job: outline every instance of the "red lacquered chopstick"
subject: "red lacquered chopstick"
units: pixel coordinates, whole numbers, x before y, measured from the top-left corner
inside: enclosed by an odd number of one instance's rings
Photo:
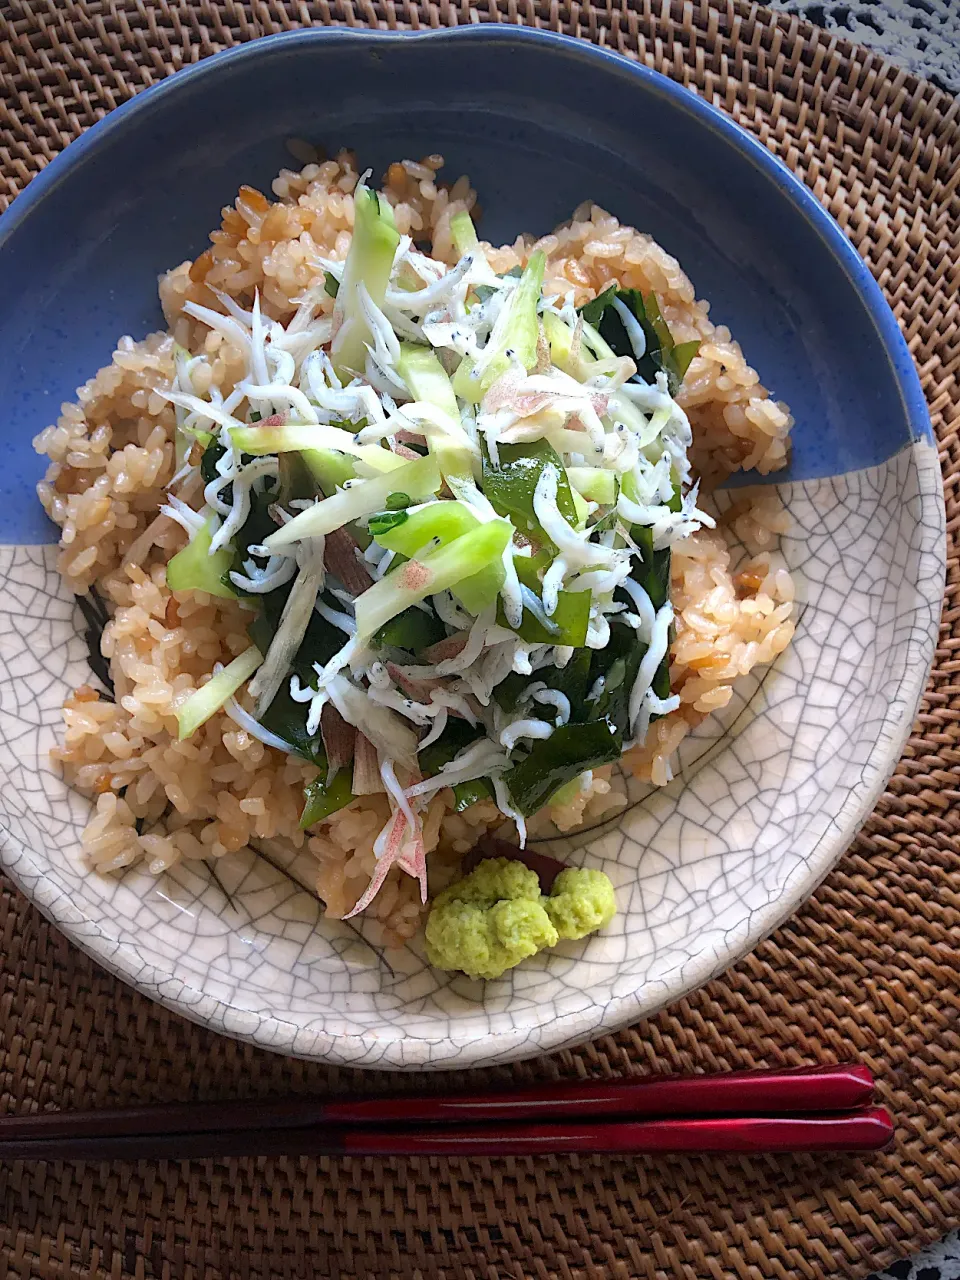
[[[894,1133],[891,1115],[880,1107],[824,1116],[685,1118],[624,1122],[613,1121],[507,1125],[501,1128],[483,1125],[384,1130],[330,1126],[237,1130],[201,1133],[166,1133],[0,1140],[0,1160],[110,1160],[218,1158],[237,1156],[314,1155],[343,1156],[525,1156],[551,1154],[783,1153],[864,1151],[880,1149],[890,1141]]]
[[[53,1138],[242,1131],[273,1128],[294,1129],[318,1125],[465,1124],[614,1116],[633,1117],[713,1115],[846,1111],[867,1103],[872,1095],[873,1079],[868,1068],[859,1064],[821,1067],[748,1071],[693,1076],[655,1076],[632,1080],[547,1083],[504,1092],[321,1100],[304,1098],[174,1104],[84,1112],[53,1112],[0,1118],[0,1145],[11,1140]]]
[[[875,1150],[887,1145],[894,1133],[892,1118],[884,1108],[868,1108],[859,1112],[821,1117],[736,1117],[667,1119],[627,1122],[512,1125],[498,1132],[484,1126],[430,1130],[415,1133],[385,1134],[359,1129],[347,1137],[344,1154],[397,1155],[513,1155],[585,1153],[614,1154],[760,1152],[770,1153]]]
[[[335,1123],[447,1123],[540,1120],[582,1116],[676,1117],[747,1113],[757,1116],[766,1113],[844,1111],[866,1104],[873,1094],[874,1082],[870,1069],[860,1064],[814,1068],[746,1071],[694,1076],[656,1076],[633,1080],[568,1082],[527,1087],[504,1093],[377,1099],[345,1099],[327,1103],[325,1119]]]

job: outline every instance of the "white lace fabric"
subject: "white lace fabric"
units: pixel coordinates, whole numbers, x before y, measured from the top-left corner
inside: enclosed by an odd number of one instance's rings
[[[928,80],[953,93],[960,93],[960,0],[848,0],[842,3],[835,0],[769,0],[772,10],[801,15],[832,34],[843,36],[881,54],[898,66]]]

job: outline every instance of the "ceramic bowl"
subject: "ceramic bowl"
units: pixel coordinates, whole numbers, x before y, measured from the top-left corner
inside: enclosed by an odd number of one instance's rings
[[[484,26],[414,36],[316,29],[255,41],[181,72],[107,116],[37,177],[0,222],[0,270],[5,296],[0,325],[0,402],[6,406],[0,486],[0,862],[17,884],[64,933],[127,983],[191,1019],[280,1052],[358,1065],[421,1068],[502,1062],[609,1032],[683,995],[735,961],[800,905],[843,852],[892,772],[912,723],[933,654],[944,576],[943,503],[928,414],[912,362],[891,312],[858,255],[818,203],[765,148],[682,87],[590,44],[514,27]],[[42,468],[30,440],[109,356],[118,337],[161,327],[156,275],[199,251],[241,182],[268,189],[292,135],[356,153],[379,173],[390,159],[441,151],[452,174],[468,173],[481,196],[484,236],[496,242],[551,228],[588,196],[657,238],[680,262],[796,420],[792,465],[775,483],[793,519],[783,547],[801,598],[797,639],[776,665],[740,682],[733,703],[684,742],[674,783],[659,792],[632,785],[629,810],[614,825],[560,842],[563,857],[604,868],[616,883],[621,912],[605,935],[557,951],[487,985],[432,971],[415,946],[380,961],[358,933],[322,919],[306,867],[277,853],[273,865],[250,850],[218,864],[219,885],[202,865],[179,867],[157,881],[138,868],[108,879],[87,873],[78,846],[90,802],[67,788],[49,761],[66,692],[89,677],[79,617],[55,570],[55,534],[33,493]]]

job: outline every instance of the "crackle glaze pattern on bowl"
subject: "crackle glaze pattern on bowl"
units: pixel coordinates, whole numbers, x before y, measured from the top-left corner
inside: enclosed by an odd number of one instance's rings
[[[211,1028],[286,1053],[357,1065],[426,1068],[500,1062],[576,1042],[639,1017],[699,985],[751,948],[806,898],[846,847],[896,765],[934,654],[944,574],[944,521],[939,469],[916,376],[891,315],[855,253],[811,199],[764,150],[674,85],[586,45],[509,28],[408,38],[320,32],[257,42],[183,77],[180,108],[196,109],[196,94],[226,93],[246,76],[289,81],[291,68],[336,65],[345,77],[367,60],[389,64],[392,92],[413,95],[424,68],[440,58],[451,85],[498,57],[550,84],[564,61],[606,88],[611,117],[618,99],[661,112],[666,126],[689,128],[706,156],[726,147],[783,218],[782,241],[814,231],[822,250],[806,273],[834,279],[835,311],[851,307],[872,347],[850,368],[842,396],[805,387],[794,366],[831,348],[831,334],[809,337],[801,285],[775,280],[781,304],[765,338],[757,324],[690,272],[738,337],[746,326],[745,350],[797,414],[797,449],[791,470],[777,486],[793,520],[782,549],[798,585],[798,635],[776,665],[742,681],[730,706],[701,725],[682,745],[675,781],[659,792],[630,782],[630,808],[615,822],[551,846],[571,862],[602,867],[616,884],[621,912],[606,934],[528,962],[499,982],[484,984],[432,971],[416,944],[381,960],[357,929],[326,920],[310,891],[310,862],[273,845],[220,861],[214,881],[204,865],[182,864],[158,881],[136,867],[112,879],[87,874],[78,844],[91,804],[67,788],[49,761],[67,691],[88,679],[85,647],[72,599],[56,575],[54,537],[27,501],[40,464],[29,456],[29,441],[76,386],[69,326],[57,337],[52,328],[70,276],[50,267],[26,304],[33,338],[44,337],[65,354],[53,395],[39,394],[27,362],[0,373],[0,390],[12,404],[0,537],[0,862],[26,895],[75,942],[140,991]],[[146,109],[73,146],[0,223],[0,262],[17,280],[13,255],[28,250],[104,149],[158,130],[178,101],[177,80],[150,94]],[[97,253],[110,253],[109,233],[86,264],[101,339],[84,335],[87,374],[108,358],[111,340],[135,327],[146,298],[129,303],[96,286]],[[657,199],[635,214],[621,187],[598,191],[575,165],[563,182],[653,232],[669,248],[685,237],[656,224]],[[212,178],[222,204],[250,172],[251,158],[235,153]],[[542,230],[558,217],[546,207],[536,214],[536,172],[520,177],[527,224]],[[513,109],[494,76],[489,104],[464,103],[465,136],[471,136],[471,113]],[[112,229],[117,235],[145,198],[125,187]],[[467,141],[464,164],[484,196],[484,152]],[[203,246],[186,227],[169,265]],[[517,163],[529,164],[527,135],[516,140]],[[141,289],[142,264],[131,264],[131,292]],[[207,230],[216,220],[202,207],[193,222]],[[275,141],[294,131],[278,116]],[[725,250],[735,280],[737,253]]]

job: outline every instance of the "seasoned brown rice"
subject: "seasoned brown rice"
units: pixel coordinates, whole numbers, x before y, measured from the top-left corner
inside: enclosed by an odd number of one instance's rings
[[[258,289],[265,312],[280,321],[290,318],[300,294],[323,277],[322,258],[344,258],[349,248],[357,167],[345,154],[295,171],[283,170],[273,184],[274,202],[244,186],[203,254],[162,276],[159,294],[170,329],[139,342],[122,338],[111,363],[94,376],[35,443],[51,462],[39,496],[61,531],[60,570],[70,590],[81,594],[96,584],[114,613],[102,640],[116,689],[115,704],[85,685],[66,699],[64,744],[55,752],[70,783],[95,798],[96,810],[82,841],[93,868],[105,873],[141,860],[155,873],[183,858],[217,859],[259,840],[278,838],[317,857],[317,889],[332,917],[346,913],[367,885],[374,867],[373,842],[388,815],[385,796],[366,796],[333,816],[317,834],[298,829],[303,786],[316,770],[255,740],[221,711],[187,741],[177,742],[175,710],[218,662],[226,662],[246,648],[248,612],[238,603],[166,588],[164,563],[185,542],[182,528],[158,513],[174,469],[174,410],[158,393],[173,380],[173,343],[210,355],[211,382],[226,394],[243,371],[242,356],[217,334],[182,313],[188,299],[219,309],[211,287],[248,301]],[[593,204],[584,204],[568,224],[535,243],[529,236],[488,253],[497,272],[525,262],[535,246],[547,253],[547,281],[583,302],[612,282],[655,294],[676,341],[701,340],[679,396],[694,429],[692,462],[709,485],[747,467],[766,474],[785,464],[791,420],[787,407],[772,400],[725,327],[714,327],[678,263],[649,237],[623,225]],[[670,679],[682,707],[651,726],[646,742],[624,758],[637,776],[661,785],[669,780],[669,760],[683,736],[707,714],[728,704],[735,679],[780,654],[792,638],[792,582],[774,552],[784,515],[770,496],[734,507],[727,523],[756,556],[732,572],[730,551],[722,533],[699,532],[673,548],[672,589],[677,618]],[[436,182],[440,157],[390,166],[384,187],[400,231],[432,244],[435,256],[453,261],[449,219],[477,199],[464,177],[447,190]],[[425,816],[424,831],[432,892],[452,877],[460,856],[486,831],[505,824],[493,802],[483,801],[458,814],[449,811],[443,792]],[[393,870],[371,909],[388,943],[414,934],[422,911],[415,881]],[[609,769],[596,771],[590,788],[548,815],[562,831],[611,816],[626,800]],[[530,828],[535,835],[548,819],[544,814]]]

